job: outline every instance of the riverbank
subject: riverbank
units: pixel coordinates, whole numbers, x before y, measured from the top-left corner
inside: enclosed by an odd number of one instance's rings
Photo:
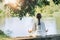
[[[39,40],[43,39],[50,40],[60,40],[60,34],[55,34],[57,35],[49,35],[42,37],[43,36],[35,37],[24,37],[12,38],[7,37],[4,35],[0,35],[0,40]]]

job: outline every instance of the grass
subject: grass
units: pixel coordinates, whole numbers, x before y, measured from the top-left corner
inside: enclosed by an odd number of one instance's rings
[[[8,40],[11,39],[7,36],[0,30],[0,40]]]
[[[4,34],[0,34],[0,40],[14,40],[10,38]]]

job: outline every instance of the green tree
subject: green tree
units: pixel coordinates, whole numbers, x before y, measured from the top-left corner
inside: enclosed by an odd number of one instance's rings
[[[60,0],[53,0],[54,3],[58,5],[59,3],[60,5]]]
[[[29,16],[34,16],[35,14],[35,7],[37,6],[42,7],[50,4],[50,2],[46,0],[25,0],[25,2],[24,2],[22,8],[21,6],[21,10],[12,10],[11,12],[13,15],[12,16],[16,14],[19,14],[19,18],[20,17],[26,16],[26,13],[29,13],[31,15]],[[12,11],[13,11],[13,12],[12,13]],[[24,0],[23,0],[23,1],[24,1]]]
[[[3,1],[1,0],[0,0],[1,3]]]
[[[37,2],[37,6],[41,7],[44,6],[49,5],[51,3],[49,1],[45,0],[38,0]]]

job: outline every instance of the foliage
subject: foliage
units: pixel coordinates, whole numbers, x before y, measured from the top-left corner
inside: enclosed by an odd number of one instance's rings
[[[5,34],[1,31],[0,29],[0,34]]]
[[[14,14],[19,14],[19,17],[27,16],[26,15],[28,12],[30,14],[30,16],[34,16],[35,14],[35,10],[36,6],[42,7],[48,5],[49,5],[49,1],[45,0],[26,0],[25,2],[25,6],[21,7],[21,10],[17,10],[15,11],[14,9]],[[24,8],[23,9],[23,7],[24,7]]]
[[[36,8],[37,6],[41,8],[40,12],[41,11],[42,13],[45,9],[46,10],[46,8],[44,8],[42,8],[48,5],[48,7],[47,8],[50,8],[49,5],[50,7],[50,1],[44,0],[25,0],[25,3],[22,4],[24,4],[21,8],[21,10],[13,10],[11,7],[10,12],[12,15],[10,16],[16,16],[21,17],[26,16],[27,13],[31,15],[29,16],[34,16],[36,11]],[[60,2],[59,0],[54,0],[52,1],[56,4],[59,4]],[[50,13],[53,13],[52,9],[53,11],[53,8],[50,9],[47,9],[47,10],[46,12],[49,13],[48,11],[52,11]],[[53,6],[54,6],[54,5],[53,4]]]
[[[3,16],[4,16],[4,11],[0,9],[0,17]]]
[[[46,0],[38,0],[37,5],[40,7],[42,7],[44,4],[45,6],[50,4],[50,2]]]
[[[3,10],[0,10],[0,14],[2,11]]]
[[[53,0],[54,3],[58,5],[59,3],[60,5],[60,0]]]
[[[1,3],[3,1],[1,0],[0,0]]]
[[[3,31],[0,30],[0,38],[4,38],[2,37],[6,38],[9,37],[5,35]]]

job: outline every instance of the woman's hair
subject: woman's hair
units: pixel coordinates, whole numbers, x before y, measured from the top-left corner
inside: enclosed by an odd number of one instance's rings
[[[36,16],[36,17],[38,20],[38,25],[40,25],[40,21],[41,17],[42,17],[40,13],[39,12]]]
[[[42,17],[40,13],[39,12],[36,16],[36,18],[41,19],[41,17]]]

